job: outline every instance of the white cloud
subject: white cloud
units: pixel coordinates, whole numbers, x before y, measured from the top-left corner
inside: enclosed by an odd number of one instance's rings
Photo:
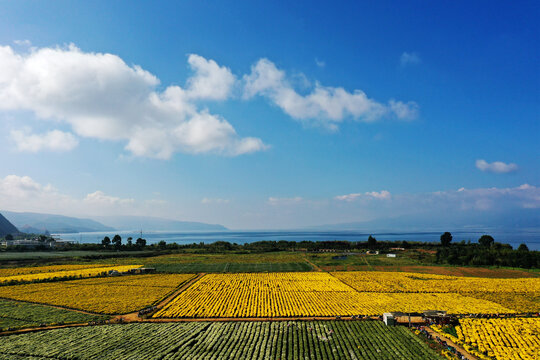
[[[21,46],[30,47],[32,44],[30,40],[26,39],[24,40],[14,40],[13,43],[19,46]]]
[[[0,179],[0,207],[3,209],[17,211],[46,211],[46,209],[52,210],[62,208],[68,211],[73,208],[74,202],[70,197],[60,193],[51,184],[43,185],[37,182],[29,176],[8,175]]]
[[[226,204],[230,202],[230,200],[229,199],[215,198],[208,198],[206,197],[201,200],[202,205],[203,204],[213,204],[211,203],[218,204]]]
[[[405,103],[393,100],[388,105],[382,104],[370,98],[361,90],[356,90],[351,93],[340,87],[327,87],[317,83],[311,93],[304,96],[299,94],[292,86],[284,71],[280,70],[269,59],[260,59],[251,69],[251,74],[243,76],[244,84],[244,98],[248,99],[259,94],[268,98],[290,116],[296,119],[323,125],[331,129],[337,129],[337,124],[341,122],[347,117],[362,121],[369,122],[377,120],[384,116],[393,115],[399,119],[410,119],[417,116],[418,106],[415,102]]]
[[[326,65],[327,64],[323,61],[316,58],[315,61],[316,65],[320,68],[324,68]]]
[[[301,197],[283,198],[269,197],[268,200],[268,204],[275,206],[282,205],[289,205],[301,203],[304,199]]]
[[[74,216],[101,215],[112,215],[120,212],[133,214],[139,212],[152,210],[155,203],[138,202],[132,198],[122,198],[105,194],[102,190],[87,194],[84,198],[78,198],[61,192],[50,184],[44,185],[40,183],[28,176],[8,175],[0,180],[0,209],[27,212],[37,212],[62,214]]]
[[[480,170],[485,172],[502,173],[507,173],[517,171],[518,167],[515,163],[506,163],[498,161],[493,162],[489,163],[482,159],[476,160],[476,167]]]
[[[54,130],[41,134],[32,134],[30,129],[25,129],[21,130],[15,130],[11,131],[11,137],[15,143],[18,151],[27,152],[38,152],[43,150],[58,151],[56,152],[70,151],[78,145],[78,139],[72,134],[58,130]]]
[[[43,186],[32,179],[31,177],[27,176],[8,175],[2,179],[0,177],[0,192],[4,195],[10,195],[10,196],[23,198],[26,197],[30,197],[40,193],[47,193],[51,194],[57,191],[50,185]]]
[[[421,59],[417,54],[413,52],[409,53],[404,51],[400,57],[400,63],[402,66],[418,64],[421,63]]]
[[[398,119],[407,120],[412,120],[418,118],[419,106],[414,102],[409,102],[405,103],[400,101],[390,100],[388,106]]]
[[[208,60],[196,54],[191,54],[188,58],[188,62],[190,66],[196,74],[187,81],[187,93],[190,98],[199,99],[205,99],[224,100],[228,97],[235,82],[235,78],[229,68],[221,67],[213,60]]]
[[[124,199],[117,197],[107,195],[103,192],[99,190],[89,194],[83,200],[90,203],[106,205],[125,204],[132,204],[136,201],[131,198]]]
[[[391,195],[389,191],[383,190],[379,192],[374,191],[362,193],[353,193],[334,197],[335,200],[345,201],[349,202],[354,201],[360,198],[368,199],[373,198],[371,199],[387,200],[391,198]]]
[[[535,208],[540,208],[540,188],[527,184],[523,184],[519,186],[511,188],[481,188],[471,189],[461,188],[454,192],[452,191],[435,193],[437,196],[458,201],[462,209],[469,209],[486,210],[494,208],[495,206],[502,207]]]
[[[34,112],[38,118],[59,120],[69,124],[77,136],[106,140],[122,141],[127,142],[126,149],[138,156],[168,159],[177,151],[192,153],[210,152],[234,156],[267,148],[259,138],[240,138],[230,123],[218,116],[197,108],[196,99],[220,100],[229,96],[234,77],[229,70],[199,56],[191,55],[188,60],[194,72],[194,76],[188,80],[186,89],[179,86],[170,86],[161,92],[156,90],[160,80],[137,65],[129,66],[118,56],[111,54],[83,52],[72,44],[66,47],[32,49],[26,54],[17,53],[10,46],[0,46],[0,110],[29,110]]]

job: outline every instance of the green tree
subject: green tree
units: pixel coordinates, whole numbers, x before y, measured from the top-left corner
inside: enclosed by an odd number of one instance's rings
[[[478,243],[481,245],[485,247],[490,247],[492,246],[494,242],[494,238],[492,236],[488,235],[483,235],[479,238]]]
[[[138,238],[136,241],[136,245],[139,247],[145,247],[146,245],[146,240],[142,238]]]
[[[452,236],[450,232],[444,232],[440,237],[440,241],[443,247],[444,246],[449,246],[452,240]]]
[[[8,234],[5,236],[5,240],[13,240],[13,236],[12,234]]]
[[[132,237],[128,237],[127,240],[127,244],[130,248],[132,245],[132,239],[133,239]]]
[[[121,246],[121,242],[122,240],[120,235],[117,234],[113,237],[112,242],[113,244],[114,242],[115,247],[119,248]]]
[[[102,241],[102,245],[106,247],[110,245],[111,243],[111,241],[109,237],[107,236],[105,236]]]
[[[367,242],[368,247],[371,249],[375,248],[377,244],[377,242],[376,238],[370,235]]]
[[[526,244],[522,243],[523,244],[520,244],[517,250],[520,252],[528,252],[529,250]]]
[[[166,242],[162,240],[162,241],[159,242],[158,245],[160,249],[165,249],[166,247]]]

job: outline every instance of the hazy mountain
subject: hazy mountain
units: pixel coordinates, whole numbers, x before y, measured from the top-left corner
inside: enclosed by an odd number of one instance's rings
[[[8,234],[15,234],[19,232],[17,228],[7,219],[1,214],[0,215],[0,237],[3,237]]]
[[[148,231],[220,231],[227,230],[227,228],[221,225],[215,224],[210,224],[198,222],[191,222],[174,220],[154,217],[136,216],[104,216],[102,217],[94,217],[95,220],[112,227],[118,230],[133,231],[143,230]]]
[[[393,218],[383,218],[367,221],[349,222],[345,223],[327,224],[310,227],[311,229],[326,230],[351,230],[373,232],[405,232],[448,231],[456,231],[460,230],[465,231],[482,230],[515,230],[540,229],[540,212],[536,209],[524,209],[517,210],[510,216],[506,213],[470,211],[463,211],[459,213],[451,213],[445,214],[437,213],[405,215]]]
[[[50,235],[50,232],[45,228],[36,228],[29,225],[23,225],[25,226],[19,227],[19,229],[20,231],[28,234],[37,234]]]
[[[71,233],[82,232],[105,231],[110,231],[114,229],[91,219],[77,218],[59,215],[36,213],[3,211],[4,216],[19,228],[24,229],[29,229],[28,232],[33,232],[37,230],[41,233],[48,231],[51,233]]]

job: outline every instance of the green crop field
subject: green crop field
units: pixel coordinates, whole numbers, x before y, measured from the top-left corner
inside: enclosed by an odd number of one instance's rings
[[[312,266],[304,262],[298,262],[294,263],[231,263],[201,264],[192,263],[184,264],[180,263],[174,264],[149,264],[145,266],[157,268],[156,271],[168,273],[200,273],[229,272],[233,273],[238,272],[283,272],[294,271],[303,272],[312,270]]]
[[[75,323],[80,323],[92,321],[104,320],[109,317],[97,315],[91,315],[73,311],[55,308],[53,307],[16,301],[0,299],[0,329],[18,328],[38,326],[42,324]]]
[[[6,336],[0,343],[0,359],[46,359],[186,359],[362,359],[442,359],[436,353],[406,328],[402,327],[386,327],[381,322],[371,321],[334,321],[300,322],[218,322],[214,323],[202,322],[157,324],[153,323],[138,323],[58,329],[34,333]]]

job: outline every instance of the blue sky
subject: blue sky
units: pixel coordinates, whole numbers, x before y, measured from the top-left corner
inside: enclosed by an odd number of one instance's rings
[[[503,212],[510,217],[525,213],[538,217],[540,205],[540,139],[539,6],[533,2],[375,2],[268,2],[246,1],[222,2],[52,2],[0,1],[0,210],[37,211],[82,216],[109,214],[135,214],[220,223],[233,228],[282,228],[367,220],[427,213],[449,216],[471,212],[486,221]]]

